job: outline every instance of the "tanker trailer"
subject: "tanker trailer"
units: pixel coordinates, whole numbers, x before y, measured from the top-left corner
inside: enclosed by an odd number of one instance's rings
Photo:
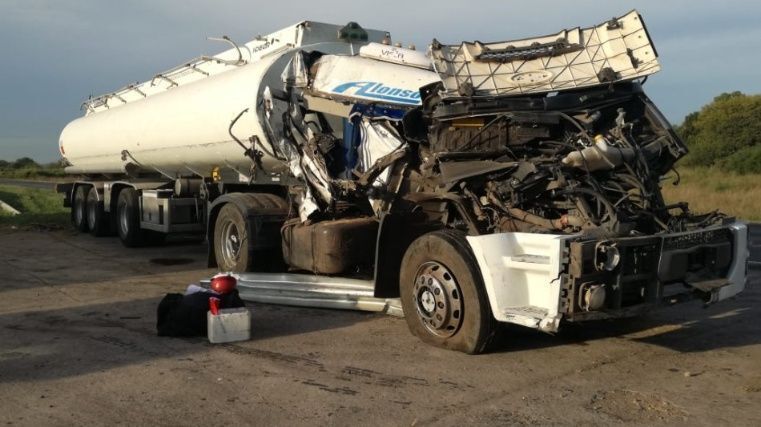
[[[484,351],[499,321],[554,333],[562,323],[626,316],[697,297],[709,304],[736,295],[746,286],[747,226],[718,212],[694,214],[686,203],[666,204],[660,189],[687,148],[642,89],[645,80],[660,69],[659,58],[639,13],[632,12],[591,27],[570,29],[546,36],[492,43],[466,42],[445,45],[434,39],[426,53],[392,44],[389,33],[364,29],[355,23],[337,26],[306,21],[240,46],[216,56],[199,58],[156,77],[84,103],[85,116],[70,123],[61,134],[60,151],[70,164],[66,170],[86,178],[60,186],[76,227],[103,236],[115,231],[127,247],[153,243],[170,233],[206,233],[209,266],[234,275],[244,298],[263,302],[382,311],[404,315],[411,332],[429,344],[471,353]]]

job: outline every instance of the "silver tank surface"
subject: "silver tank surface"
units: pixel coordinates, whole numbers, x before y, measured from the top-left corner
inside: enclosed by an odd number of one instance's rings
[[[337,37],[341,26],[305,21],[211,57],[202,57],[158,75],[149,81],[131,86],[84,103],[85,115],[69,123],[62,132],[59,141],[60,154],[71,164],[65,169],[69,173],[90,173],[159,172],[167,176],[197,175],[209,176],[214,167],[247,170],[252,163],[228,132],[231,122],[246,109],[232,128],[232,132],[247,145],[250,136],[256,136],[269,146],[260,115],[263,90],[268,86],[275,89],[282,88],[281,74],[295,50],[318,51],[331,54],[355,55],[366,42],[347,42]],[[388,33],[366,29],[369,41],[381,41]],[[265,154],[262,160],[264,168],[272,167],[277,160]]]

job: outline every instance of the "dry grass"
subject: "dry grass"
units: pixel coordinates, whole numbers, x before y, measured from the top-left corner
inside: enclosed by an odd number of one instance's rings
[[[20,215],[11,215],[0,210],[0,228],[7,226],[16,227],[33,227],[56,228],[65,227],[69,221],[69,210],[63,206],[62,196],[50,190],[24,188],[12,186],[0,185],[0,199],[20,211]]]
[[[691,211],[698,213],[719,210],[727,214],[743,219],[753,221],[761,221],[761,174],[735,175],[711,168],[678,168],[682,182],[676,187],[670,183],[674,180],[663,181],[663,193],[667,203],[672,203],[684,201],[689,203]]]

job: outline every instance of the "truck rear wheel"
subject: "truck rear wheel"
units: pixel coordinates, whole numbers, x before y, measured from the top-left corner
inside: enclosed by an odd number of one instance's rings
[[[88,229],[93,236],[100,237],[110,235],[110,224],[108,216],[104,209],[104,205],[103,200],[98,199],[97,189],[94,187],[90,187],[87,195],[86,204],[86,217]]]
[[[401,299],[406,321],[411,332],[424,342],[435,346],[477,355],[484,351],[493,335],[495,324],[488,302],[477,263],[462,233],[451,230],[438,230],[424,235],[415,240],[406,251],[401,267],[400,282]]]
[[[246,218],[234,203],[226,203],[221,209],[216,219],[214,233],[214,252],[218,266],[221,271],[231,271],[242,272],[249,271],[252,266],[253,257],[248,248],[249,239]]]
[[[87,197],[87,193],[90,187],[86,185],[78,185],[75,190],[72,205],[71,217],[74,228],[82,232],[88,232],[88,225],[86,215]]]
[[[145,245],[147,241],[145,231],[140,228],[140,220],[139,203],[137,191],[133,188],[124,188],[119,193],[117,201],[117,209],[116,226],[119,237],[123,244],[127,247],[137,247]]]

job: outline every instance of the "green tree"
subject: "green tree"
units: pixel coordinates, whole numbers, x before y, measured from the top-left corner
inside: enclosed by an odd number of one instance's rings
[[[760,152],[757,146],[761,145],[761,95],[745,95],[739,92],[719,94],[710,104],[703,107],[699,112],[691,113],[677,130],[689,147],[690,153],[685,159],[685,164],[700,166],[718,166],[726,170],[735,170],[741,173],[761,172],[761,163],[755,162]]]
[[[31,168],[39,168],[39,165],[32,159],[28,157],[22,157],[13,162],[12,166],[14,169]]]
[[[689,143],[692,139],[696,135],[697,131],[695,127],[695,123],[699,115],[699,112],[692,112],[686,116],[682,124],[676,127],[676,131],[685,142]]]

